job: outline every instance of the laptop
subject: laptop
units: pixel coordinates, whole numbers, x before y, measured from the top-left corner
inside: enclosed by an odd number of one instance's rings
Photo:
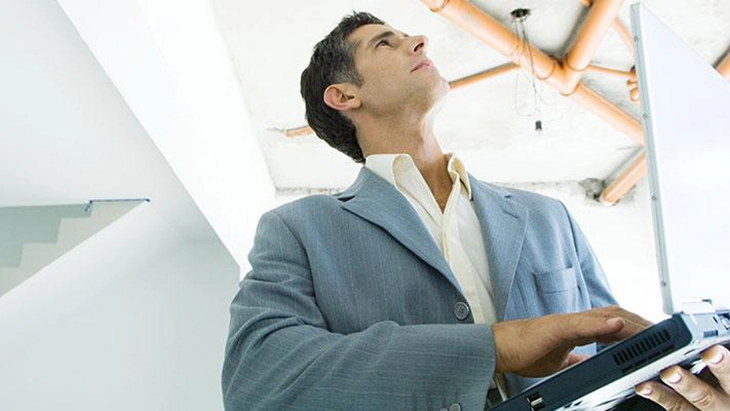
[[[636,46],[638,75],[658,265],[664,312],[671,317],[605,349],[592,357],[534,385],[491,409],[498,411],[611,410],[634,394],[634,385],[657,378],[662,369],[678,364],[698,374],[704,367],[699,353],[713,345],[730,343],[730,285],[728,279],[727,246],[730,235],[730,216],[725,205],[730,199],[730,195],[722,195],[730,185],[730,125],[730,82],[719,75],[705,60],[682,41],[640,2],[631,6],[632,29]]]

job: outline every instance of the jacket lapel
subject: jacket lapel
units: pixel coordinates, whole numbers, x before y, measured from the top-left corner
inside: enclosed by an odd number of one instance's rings
[[[529,213],[526,207],[510,199],[511,195],[508,191],[484,183],[470,176],[473,200],[484,238],[493,290],[493,295],[498,321],[503,321],[509,295],[515,275],[526,231],[528,217]]]
[[[337,196],[346,210],[380,227],[420,258],[444,275],[451,284],[461,291],[454,275],[427,229],[411,205],[396,188],[363,166],[356,180],[347,190]]]

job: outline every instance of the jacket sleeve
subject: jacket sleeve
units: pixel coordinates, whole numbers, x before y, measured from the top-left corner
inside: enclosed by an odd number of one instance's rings
[[[596,308],[618,304],[613,296],[605,274],[585,236],[577,223],[570,213],[566,209],[571,229],[576,250],[580,263],[580,268],[587,285],[590,298],[591,307]]]
[[[375,324],[360,332],[346,335],[329,332],[326,319],[318,308],[307,253],[298,237],[274,210],[262,216],[249,259],[252,269],[240,283],[240,289],[231,305],[231,321],[222,374],[222,385],[225,407],[227,411],[286,410],[438,410],[459,403],[463,411],[484,410],[488,385],[495,367],[492,327],[472,324],[402,325],[387,321]]]

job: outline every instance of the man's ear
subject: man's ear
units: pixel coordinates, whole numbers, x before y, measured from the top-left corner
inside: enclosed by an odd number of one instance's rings
[[[335,110],[340,111],[346,111],[359,108],[361,104],[361,102],[353,92],[352,87],[355,87],[348,83],[339,83],[337,84],[333,84],[327,87],[324,92],[324,101],[326,105]]]

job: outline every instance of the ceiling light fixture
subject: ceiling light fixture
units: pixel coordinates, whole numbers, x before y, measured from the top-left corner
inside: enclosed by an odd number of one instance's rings
[[[526,70],[529,77],[525,75],[525,72],[518,72],[515,84],[515,110],[518,115],[528,117],[537,117],[535,124],[535,131],[543,131],[543,125],[540,119],[540,103],[542,91],[538,82],[527,27],[526,20],[531,14],[531,10],[526,8],[517,8],[510,13],[512,20],[514,31],[520,42],[516,54],[522,56],[520,59],[528,62],[528,69]],[[521,94],[519,89],[525,86],[529,87],[529,91],[530,95],[525,97],[525,101],[526,109],[520,109],[518,102],[518,96]],[[522,85],[525,81],[527,81],[527,85]]]

